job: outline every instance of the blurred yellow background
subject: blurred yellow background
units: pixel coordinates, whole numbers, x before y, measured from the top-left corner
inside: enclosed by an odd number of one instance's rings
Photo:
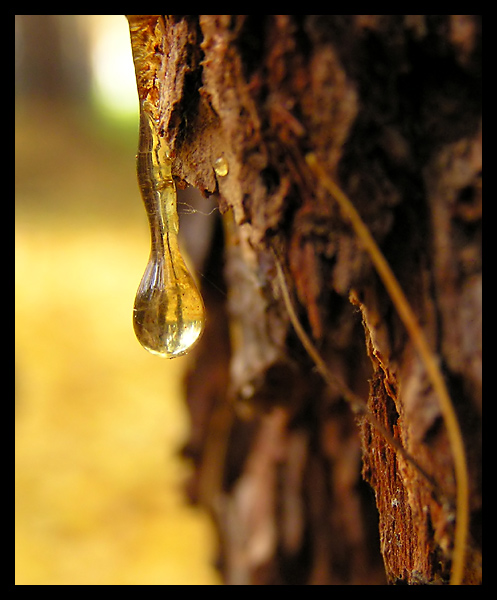
[[[16,17],[16,365],[16,585],[214,585],[222,583],[212,565],[215,558],[215,537],[207,515],[187,504],[181,488],[189,467],[177,454],[188,433],[188,417],[184,406],[182,378],[188,357],[167,361],[144,352],[134,336],[131,317],[134,297],[149,254],[149,233],[135,175],[138,114],[127,23],[123,15],[110,17],[37,15]]]

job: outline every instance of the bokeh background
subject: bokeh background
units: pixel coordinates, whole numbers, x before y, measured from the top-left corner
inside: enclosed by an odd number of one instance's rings
[[[182,380],[189,357],[168,361],[144,352],[134,337],[131,318],[134,296],[149,254],[149,231],[135,175],[138,122],[138,104],[127,22],[124,16],[20,15],[15,20],[16,66],[15,90],[16,168],[16,315],[15,377],[16,381],[16,585],[215,585],[221,583],[214,568],[215,538],[208,516],[188,504],[181,489],[190,468],[178,453],[188,433],[188,418],[184,404]],[[202,214],[192,214],[189,219],[203,218]]]

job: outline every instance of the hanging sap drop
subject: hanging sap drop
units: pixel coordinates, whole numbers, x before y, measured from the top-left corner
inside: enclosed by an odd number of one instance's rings
[[[151,248],[150,257],[136,296],[133,315],[134,331],[142,346],[150,352],[168,358],[185,355],[199,339],[204,327],[205,311],[202,298],[180,252],[178,241],[178,222],[176,190],[171,171],[171,163],[164,140],[159,136],[150,106],[144,103],[141,113],[139,150],[137,160],[138,178],[151,230]]]

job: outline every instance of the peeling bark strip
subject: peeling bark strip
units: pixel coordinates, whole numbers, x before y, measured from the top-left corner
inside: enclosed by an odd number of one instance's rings
[[[221,569],[228,584],[369,584],[387,582],[415,584],[448,582],[454,535],[454,504],[441,503],[421,475],[366,422],[361,420],[359,431],[338,390],[326,387],[298,342],[278,289],[272,247],[282,257],[299,318],[334,376],[367,402],[371,412],[451,499],[455,496],[454,461],[437,398],[416,351],[360,243],[332,199],[307,166],[305,156],[312,151],[331,178],[347,193],[394,271],[443,370],[462,429],[469,466],[471,522],[463,582],[481,582],[481,34],[477,16],[368,15],[350,16],[276,15],[130,17],[131,30],[154,33],[164,69],[156,69],[144,36],[144,71],[137,72],[139,87],[157,95],[165,137],[173,152],[173,176],[207,194],[216,193],[224,216],[224,237],[218,232],[204,267],[219,287],[227,289],[227,301],[206,285],[203,291],[209,318],[187,386],[193,429],[186,451],[197,467],[190,486],[191,497],[211,508],[220,535]],[[220,157],[228,167],[224,176],[215,172]],[[378,515],[362,477],[373,487]]]

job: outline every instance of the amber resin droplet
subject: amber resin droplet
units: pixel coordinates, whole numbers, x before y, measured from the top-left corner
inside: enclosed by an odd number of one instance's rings
[[[217,175],[221,177],[224,177],[228,175],[229,170],[229,166],[227,160],[222,156],[221,155],[214,163],[214,169]]]
[[[178,222],[176,188],[171,173],[171,163],[164,139],[159,136],[157,124],[154,119],[152,107],[146,100],[142,106],[140,121],[140,138],[137,165],[139,183],[151,229],[151,251],[149,261],[139,287],[135,301],[133,319],[136,336],[144,348],[154,354],[169,358],[184,355],[197,342],[204,328],[205,312],[202,298],[180,252],[178,241]]]

